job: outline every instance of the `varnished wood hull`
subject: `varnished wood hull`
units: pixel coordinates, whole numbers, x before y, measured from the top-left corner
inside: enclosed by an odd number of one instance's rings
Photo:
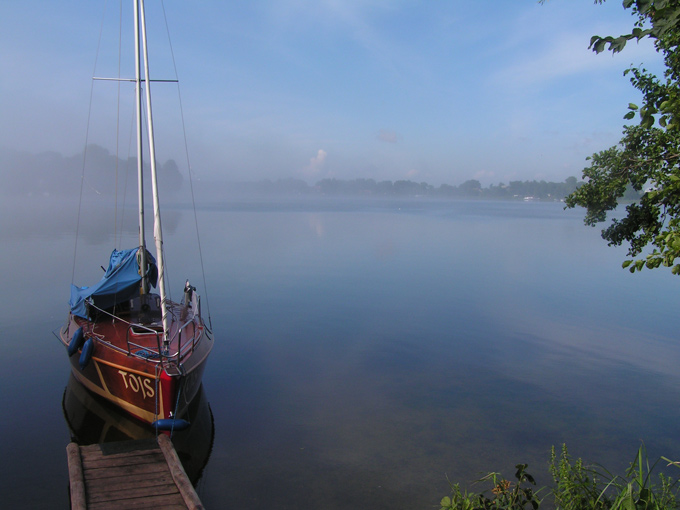
[[[150,352],[157,346],[157,335],[135,335],[130,333],[129,323],[112,321],[96,323],[71,315],[68,322],[59,334],[62,342],[67,348],[77,328],[83,328],[86,337],[93,339],[93,348],[90,359],[82,366],[81,358],[83,347],[70,357],[73,376],[88,390],[108,400],[139,420],[150,424],[161,418],[182,417],[200,388],[204,369],[213,344],[212,332],[198,318],[186,336],[192,336],[191,346],[185,344],[183,351],[171,359],[152,355],[145,358],[139,355],[140,352]],[[131,335],[134,341],[132,348],[129,340]]]
[[[112,442],[155,438],[156,432],[150,427],[122,412],[120,408],[86,390],[71,374],[64,392],[62,403],[63,413],[71,434],[71,440],[80,445],[98,444]],[[187,430],[175,431],[172,436],[172,442],[187,474],[193,485],[197,483],[210,457],[214,438],[214,426],[213,417],[205,391],[201,387],[192,401],[184,418],[192,424]]]

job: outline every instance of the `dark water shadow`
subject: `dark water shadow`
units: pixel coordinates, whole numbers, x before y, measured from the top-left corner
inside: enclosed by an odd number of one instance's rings
[[[105,400],[93,394],[83,387],[71,374],[63,395],[62,404],[63,414],[71,435],[71,440],[79,445],[102,444],[120,441],[156,438],[156,433],[153,428],[129,416]],[[210,458],[214,442],[215,429],[212,411],[202,385],[199,392],[192,402],[185,418],[192,424],[187,430],[174,432],[172,439],[173,445],[192,484],[197,485]]]

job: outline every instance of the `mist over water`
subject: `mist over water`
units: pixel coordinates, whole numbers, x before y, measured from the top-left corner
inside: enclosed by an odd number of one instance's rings
[[[209,307],[216,341],[203,381],[215,420],[215,442],[197,490],[207,508],[426,508],[437,504],[451,482],[470,482],[492,469],[512,476],[516,462],[529,462],[529,471],[545,484],[550,447],[566,442],[572,454],[617,471],[626,467],[643,439],[651,457],[680,458],[678,397],[677,284],[669,272],[657,271],[631,275],[619,267],[626,250],[607,247],[598,230],[584,227],[580,211],[564,211],[560,203],[545,203],[323,198],[232,198],[227,204],[216,198],[199,206],[198,214],[207,285],[204,290],[195,242],[193,211],[182,205],[168,207],[166,242],[171,291],[178,294],[188,276]],[[51,508],[68,505],[65,447],[70,437],[61,412],[61,397],[70,374],[66,354],[51,334],[66,318],[74,248],[73,225],[55,204],[4,205],[0,227],[3,288],[10,290],[2,315],[6,368],[0,377],[0,402],[8,417],[1,424],[3,459],[0,476],[10,482],[0,497],[7,505]],[[92,285],[116,240],[90,216],[84,231],[87,241],[79,246],[75,284]],[[135,245],[136,227],[124,226],[123,240]]]

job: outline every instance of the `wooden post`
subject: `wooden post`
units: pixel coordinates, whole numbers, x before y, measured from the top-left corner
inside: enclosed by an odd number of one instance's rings
[[[69,479],[71,506],[72,510],[87,510],[86,501],[85,486],[79,446],[72,442],[67,447],[67,455],[69,475]]]
[[[158,435],[158,443],[165,457],[167,465],[168,465],[175,483],[187,506],[191,510],[205,510],[180,461],[169,437],[162,433]]]

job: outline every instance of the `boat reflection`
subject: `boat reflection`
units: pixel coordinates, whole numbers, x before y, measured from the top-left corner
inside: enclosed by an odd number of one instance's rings
[[[78,382],[71,373],[62,400],[63,413],[73,441],[80,445],[97,444],[118,441],[153,438],[157,435],[154,429],[126,414],[105,400],[91,393]],[[183,418],[188,420],[192,424],[186,430],[173,432],[172,441],[176,451],[191,482],[196,485],[200,479],[211,453],[214,439],[214,423],[212,413],[202,385]]]

